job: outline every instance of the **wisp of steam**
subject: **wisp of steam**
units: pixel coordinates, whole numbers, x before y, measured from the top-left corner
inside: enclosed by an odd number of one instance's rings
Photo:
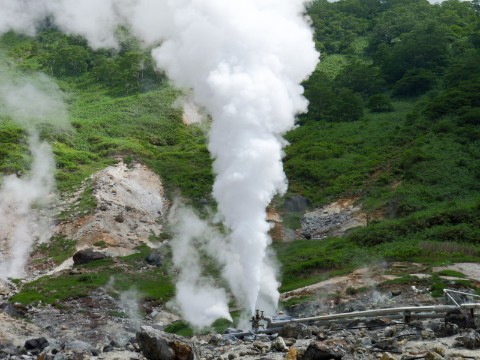
[[[306,0],[239,0],[235,1],[215,0],[132,0],[1,0],[0,31],[13,30],[31,34],[35,31],[33,19],[41,20],[48,15],[60,30],[85,36],[93,48],[116,46],[115,31],[119,25],[123,25],[147,46],[156,46],[151,53],[157,64],[178,87],[193,90],[193,100],[211,116],[213,121],[209,134],[209,149],[214,160],[215,180],[213,194],[218,204],[218,211],[227,233],[221,237],[222,241],[206,242],[204,248],[219,246],[214,252],[222,267],[222,275],[239,304],[252,314],[257,307],[275,309],[279,297],[276,271],[268,257],[269,225],[266,220],[266,207],[275,195],[285,193],[287,184],[282,165],[283,147],[287,144],[281,136],[294,125],[294,115],[306,111],[307,105],[301,84],[314,69],[318,60],[309,24],[304,14]],[[195,326],[206,326],[219,316],[228,317],[227,297],[222,289],[213,289],[201,279],[190,279],[177,288],[177,301],[184,314],[197,314],[188,320]],[[206,301],[208,306],[196,306]]]
[[[48,240],[49,234],[50,218],[46,210],[49,198],[54,189],[54,173],[55,165],[53,153],[50,145],[39,140],[36,125],[45,123],[66,128],[67,120],[67,112],[61,97],[61,93],[56,84],[42,74],[22,75],[3,65],[0,65],[0,113],[3,118],[9,118],[23,127],[28,134],[28,145],[33,160],[29,170],[25,175],[20,177],[14,174],[3,177],[0,189],[0,259],[0,279],[10,277],[21,277],[32,246],[35,240],[42,242]]]

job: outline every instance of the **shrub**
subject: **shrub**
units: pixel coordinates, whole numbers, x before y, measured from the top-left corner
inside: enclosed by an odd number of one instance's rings
[[[389,98],[386,96],[382,94],[376,94],[369,97],[368,100],[367,106],[370,111],[379,113],[380,112],[392,112],[394,109],[392,104]]]

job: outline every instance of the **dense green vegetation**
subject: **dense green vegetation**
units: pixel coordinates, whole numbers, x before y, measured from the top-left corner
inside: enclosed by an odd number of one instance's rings
[[[353,231],[343,239],[328,240],[320,243],[302,242],[277,246],[284,273],[282,289],[286,290],[317,281],[339,271],[347,271],[361,264],[383,260],[402,260],[441,263],[460,261],[479,261],[480,249],[480,185],[480,22],[479,3],[448,0],[439,5],[431,5],[425,0],[396,1],[356,0],[342,0],[334,3],[318,0],[311,4],[308,13],[312,17],[322,61],[311,78],[305,83],[306,95],[310,102],[309,113],[299,116],[297,128],[286,136],[291,144],[287,149],[285,164],[291,192],[307,196],[315,207],[343,196],[357,198],[368,212],[382,215],[383,220],[371,222],[366,228]]]
[[[71,190],[79,186],[82,180],[95,171],[114,162],[120,155],[127,161],[138,160],[147,164],[161,175],[170,190],[180,189],[185,197],[194,201],[209,195],[212,181],[210,161],[202,129],[182,124],[181,110],[172,105],[180,93],[169,85],[162,74],[155,71],[148,50],[141,49],[134,40],[125,40],[119,51],[91,50],[83,39],[65,35],[53,29],[46,28],[35,37],[31,38],[9,33],[0,38],[0,46],[6,55],[2,61],[9,66],[28,72],[42,71],[56,78],[60,87],[65,93],[72,129],[68,131],[53,131],[46,129],[41,134],[53,144],[58,170],[57,174],[58,186],[61,190]],[[26,169],[29,163],[26,155],[26,135],[19,126],[7,119],[0,117],[0,170],[5,174]]]
[[[315,42],[321,54],[321,61],[314,73],[305,83],[305,94],[310,103],[309,112],[298,117],[297,127],[285,136],[290,144],[286,150],[285,168],[290,184],[290,193],[308,197],[315,208],[342,197],[356,197],[368,213],[376,215],[366,228],[354,230],[342,238],[322,241],[301,241],[275,245],[283,271],[282,291],[289,290],[374,261],[417,261],[432,264],[480,260],[480,3],[449,0],[434,6],[426,0],[342,0],[332,3],[325,0],[315,0],[307,8],[315,30]],[[91,50],[81,38],[66,35],[46,26],[37,36],[32,38],[9,33],[0,38],[5,63],[24,72],[42,71],[54,77],[66,95],[72,128],[61,132],[43,131],[42,136],[52,142],[56,158],[58,187],[67,191],[75,189],[88,175],[121,157],[127,161],[140,160],[162,176],[171,196],[177,189],[194,203],[209,197],[213,178],[203,130],[182,124],[180,110],[172,106],[180,92],[170,86],[164,75],[155,71],[148,51],[124,34],[120,50]],[[136,283],[146,295],[162,299],[173,291],[161,271],[139,276],[124,273],[112,262],[98,262],[92,275],[80,276],[63,274],[50,280],[43,278],[26,285],[13,301],[27,302],[41,300],[51,302],[70,296],[79,296],[89,289],[107,284],[112,267],[119,271],[120,284]],[[25,131],[0,113],[0,171],[4,174],[24,171],[29,165]],[[87,212],[94,206],[88,185],[81,202],[81,211]],[[286,223],[298,225],[297,215],[286,214]],[[163,284],[156,293],[151,286],[156,275]],[[180,331],[191,331],[182,324],[176,324]],[[55,252],[51,256],[54,261],[60,261]],[[65,239],[56,239],[64,246]]]
[[[322,61],[310,79],[305,83],[306,95],[310,102],[309,112],[299,118],[300,127],[288,134],[287,139],[293,144],[288,148],[285,164],[292,191],[307,195],[317,206],[342,194],[360,196],[370,210],[382,209],[389,218],[400,217],[451,201],[463,201],[479,194],[480,164],[479,160],[480,138],[479,118],[480,92],[479,42],[480,18],[474,3],[451,0],[433,6],[425,0],[399,1],[347,0],[331,3],[325,0],[318,0],[310,5],[309,12],[316,30],[316,39]]]

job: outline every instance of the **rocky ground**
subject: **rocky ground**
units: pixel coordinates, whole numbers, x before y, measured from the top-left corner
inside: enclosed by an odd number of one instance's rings
[[[436,318],[413,319],[407,324],[401,313],[398,317],[352,318],[331,322],[290,323],[280,326],[273,324],[268,334],[240,333],[233,328],[224,334],[203,332],[187,338],[164,333],[165,327],[180,319],[170,308],[151,300],[140,300],[134,292],[114,294],[108,284],[84,296],[51,305],[39,303],[27,306],[10,302],[10,297],[18,291],[19,282],[3,281],[0,285],[0,359],[36,359],[47,360],[88,359],[197,359],[214,360],[249,359],[296,359],[303,360],[326,359],[480,359],[480,335],[476,330],[480,323],[468,313],[442,313]],[[77,254],[60,264],[32,261],[29,266],[26,282],[47,274],[77,271],[73,263],[89,256],[122,256],[132,253],[140,243],[158,246],[167,206],[160,179],[143,165],[119,163],[93,175],[86,186],[75,194],[63,198],[58,208],[71,215],[56,223],[52,233],[75,240]],[[431,297],[428,286],[399,284],[390,282],[403,274],[416,274],[420,279],[431,276],[421,264],[393,263],[374,265],[312,285],[282,294],[283,312],[277,319],[290,317],[301,318],[382,308],[442,304],[445,300]],[[367,220],[353,199],[345,199],[305,215],[301,223],[304,236],[316,239],[341,233],[351,227],[364,225]],[[453,264],[449,269],[462,272],[469,281],[480,282],[480,264]],[[83,213],[79,199],[89,185],[97,206]],[[273,209],[268,215],[271,222],[281,223],[279,216]],[[144,267],[155,266],[145,262]]]
[[[171,315],[154,307],[149,309],[150,313],[142,318],[116,317],[106,314],[106,309],[118,309],[118,301],[110,297],[106,292],[100,290],[89,297],[70,301],[61,309],[48,306],[22,307],[18,305],[2,305],[3,311],[0,315],[0,358],[5,359],[220,359],[368,359],[480,359],[480,334],[472,328],[480,325],[479,320],[462,313],[440,314],[441,318],[414,319],[407,324],[402,318],[394,319],[387,317],[355,318],[331,322],[290,323],[278,328],[273,324],[274,331],[270,334],[237,333],[233,328],[228,334],[204,334],[186,338],[163,333],[164,321],[172,321]],[[382,288],[349,296],[344,295],[334,300],[318,296],[312,300],[287,308],[288,314],[295,316],[308,316],[366,310],[372,308],[410,305],[413,298],[416,305],[438,303],[426,293],[419,297],[409,286],[397,286],[391,291]]]

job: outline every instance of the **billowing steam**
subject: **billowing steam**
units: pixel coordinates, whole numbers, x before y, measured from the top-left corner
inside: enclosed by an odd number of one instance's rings
[[[176,299],[177,305],[185,320],[197,327],[203,328],[209,326],[218,318],[231,319],[228,309],[228,299],[224,289],[216,287],[212,278],[204,275],[204,262],[203,258],[206,254],[210,259],[214,258],[218,260],[224,252],[223,237],[216,229],[200,219],[191,209],[187,208],[176,202],[172,207],[169,217],[170,222],[175,231],[175,240],[172,245],[174,263],[180,271],[178,281],[176,285]]]
[[[20,124],[29,134],[28,144],[32,158],[31,168],[26,175],[19,177],[15,174],[4,177],[0,189],[0,265],[0,278],[19,277],[23,275],[24,267],[34,240],[45,241],[49,238],[49,217],[45,209],[49,198],[54,188],[54,173],[55,165],[52,149],[47,143],[39,141],[36,125],[45,123],[66,127],[67,111],[61,99],[61,94],[56,84],[41,74],[21,77],[5,66],[0,66],[0,113],[3,118],[8,118]]]
[[[295,114],[306,111],[307,104],[300,83],[313,71],[318,60],[318,54],[315,50],[311,30],[304,16],[305,0],[174,0],[1,0],[0,30],[12,29],[32,33],[31,19],[43,19],[47,14],[62,31],[86,36],[92,47],[115,46],[115,31],[119,23],[127,26],[131,32],[147,45],[162,44],[152,51],[155,61],[179,87],[193,90],[193,100],[211,116],[213,121],[209,136],[209,149],[214,159],[214,171],[216,175],[213,194],[218,203],[218,209],[227,232],[222,241],[207,242],[204,247],[221,246],[217,259],[223,267],[223,276],[237,301],[252,314],[257,306],[269,306],[274,309],[278,301],[278,281],[267,255],[268,246],[271,242],[265,209],[275,195],[286,191],[287,183],[282,166],[284,140],[281,136],[293,126]],[[227,300],[223,290],[206,286],[202,279],[182,278],[177,289],[178,300],[185,316],[196,326],[205,326],[215,317],[227,317]],[[191,241],[201,235],[192,234],[177,238],[180,243]],[[209,306],[195,308],[200,303]],[[181,254],[174,255],[183,259]]]
[[[0,243],[4,248],[0,255],[0,278],[12,277],[17,278],[23,276],[24,267],[34,240],[47,240],[49,224],[47,214],[38,211],[47,205],[47,200],[53,189],[54,183],[54,163],[52,150],[48,144],[39,142],[37,134],[32,134],[29,140],[29,145],[33,158],[32,166],[29,174],[24,177],[20,178],[15,175],[10,175],[4,178],[0,191],[0,216],[2,220],[0,224]]]

